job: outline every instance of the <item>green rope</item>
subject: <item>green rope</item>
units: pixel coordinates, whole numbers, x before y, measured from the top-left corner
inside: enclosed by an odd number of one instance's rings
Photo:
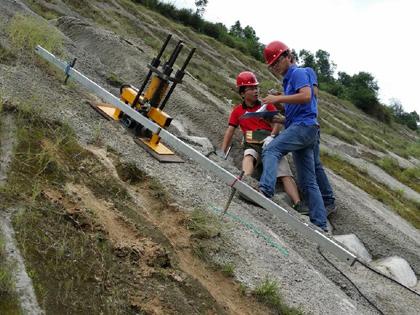
[[[235,215],[229,212],[228,212],[224,214],[226,215],[225,216],[231,217],[230,218],[246,227],[249,230],[259,237],[263,238],[266,242],[268,244],[286,256],[288,256],[288,251],[280,245],[273,240],[272,238],[265,234],[252,224],[245,221],[238,216]],[[224,211],[212,205],[210,205],[213,211],[219,214],[219,215]]]

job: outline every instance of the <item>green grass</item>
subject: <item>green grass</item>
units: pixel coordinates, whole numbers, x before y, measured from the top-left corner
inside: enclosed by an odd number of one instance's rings
[[[59,202],[55,203],[46,198],[42,192],[48,189],[61,192],[64,196],[64,184],[69,181],[80,182],[88,170],[81,168],[84,160],[92,158],[77,143],[73,132],[68,126],[48,120],[32,103],[16,107],[17,143],[9,171],[7,185],[0,189],[0,197],[4,207],[22,204],[24,211],[14,218],[13,222],[18,243],[24,257],[28,273],[33,281],[38,300],[48,313],[59,314],[64,308],[70,313],[89,313],[130,314],[126,282],[129,281],[132,262],[121,259],[116,261],[112,246],[100,229],[96,228],[88,211],[83,215],[73,218],[66,214]]]
[[[0,63],[5,64],[9,64],[16,60],[16,55],[14,54],[8,49],[4,47],[0,44]]]
[[[17,133],[18,146],[16,152],[17,158],[9,171],[13,174],[18,172],[20,176],[11,176],[10,188],[15,190],[15,194],[19,195],[19,190],[26,191],[30,191],[32,196],[36,191],[37,185],[43,183],[52,183],[58,185],[63,182],[67,176],[69,168],[78,164],[77,159],[83,156],[82,152],[75,139],[73,131],[66,125],[49,121],[41,114],[42,110],[39,106],[35,111],[36,107],[31,104],[28,98],[27,102],[19,106],[17,116],[17,123],[19,127]]]
[[[204,210],[199,209],[195,209],[191,214],[189,221],[187,223],[187,227],[192,233],[193,237],[200,239],[210,239],[220,235],[222,227],[222,224],[219,218],[214,215],[209,213]]]
[[[112,86],[118,88],[125,82],[114,73],[111,73],[106,77],[106,81]]]
[[[11,267],[6,261],[5,245],[4,242],[3,237],[0,233],[0,296],[4,296],[8,295],[13,294],[15,289],[14,284]]]
[[[127,163],[126,163],[121,162],[117,163],[116,168],[118,175],[122,180],[129,183],[130,184],[134,184],[139,183],[145,180],[147,176],[146,175],[143,171],[139,170],[135,164],[131,162]]]
[[[36,0],[28,0],[25,2],[27,2],[32,11],[33,11],[47,20],[49,20],[57,18],[63,15]],[[46,2],[50,2],[52,1],[48,1]]]
[[[387,150],[391,151],[405,158],[412,156],[420,159],[420,141],[418,135],[404,127],[395,123],[388,125],[371,118],[361,112],[360,110],[350,107],[342,106],[347,103],[337,99],[337,102],[340,102],[338,106],[332,106],[321,101],[320,104],[320,117],[324,118],[325,114],[332,115],[345,123],[355,129],[357,133],[353,131],[345,131],[354,135],[356,141],[363,144],[372,149],[383,152]],[[354,113],[348,113],[348,108]]]
[[[265,278],[262,282],[258,284],[256,288],[254,289],[253,294],[259,301],[273,308],[279,312],[279,314],[286,315],[295,315],[304,314],[301,310],[287,306],[283,301],[279,293],[279,287],[276,281]]]
[[[403,169],[399,166],[398,161],[390,157],[385,157],[379,160],[376,160],[373,162],[384,170],[389,174],[398,180],[411,188],[416,191],[420,193],[420,167]]]
[[[222,271],[223,266],[216,262],[212,259],[213,255],[221,250],[225,246],[224,244],[226,240],[225,235],[221,233],[225,227],[220,219],[215,215],[201,209],[195,209],[191,214],[185,223],[187,229],[191,231],[192,249],[193,254],[195,255],[214,269]]]
[[[322,151],[321,154],[321,158],[324,165],[334,171],[338,175],[339,175],[363,190],[373,197],[375,199],[387,205],[403,218],[409,222],[418,229],[420,228],[420,202],[417,202],[404,198],[402,192],[393,190],[369,177],[369,176],[366,172],[361,170],[335,155],[330,155]]]
[[[420,158],[420,144],[419,140],[413,142],[413,139],[419,138],[413,132],[397,124],[388,125],[368,117],[350,103],[330,97],[323,93],[319,104],[320,118],[328,121],[334,128],[339,129],[339,132],[333,129],[327,132],[349,143],[357,142],[363,144],[369,148],[382,152],[391,151],[405,158],[410,156]],[[357,132],[352,131],[330,118],[330,116],[337,118],[357,131]],[[335,105],[328,104],[324,101],[327,100]]]
[[[64,214],[60,206],[40,197],[34,204],[14,220],[14,226],[18,233],[17,239],[24,255],[28,271],[33,281],[38,300],[45,308],[47,313],[58,314],[64,309],[71,313],[99,313],[103,312],[108,313],[123,314],[129,311],[124,281],[128,281],[130,261],[116,261],[112,246],[100,230],[95,230],[94,225],[88,216],[81,215],[72,219]],[[125,274],[126,279],[121,282],[117,278],[121,278],[120,273]],[[59,293],[59,298],[55,295]]]
[[[15,284],[13,274],[13,269],[11,265],[6,260],[5,246],[4,242],[3,235],[0,234],[0,314],[20,314],[20,308],[15,289]]]
[[[321,122],[320,123],[322,132],[328,134],[337,138],[347,143],[354,145],[356,144],[355,138],[353,134],[344,132],[337,128],[332,126],[331,125],[327,123],[321,118]]]
[[[420,159],[420,140],[415,143],[408,144],[407,148],[406,146],[406,151],[408,155],[412,156],[418,159]]]
[[[230,277],[234,277],[235,270],[235,266],[231,263],[226,263],[218,266],[220,270],[225,276]]]
[[[11,21],[8,27],[9,38],[13,48],[15,51],[24,52],[31,54],[34,54],[34,48],[39,45],[53,53],[60,54],[63,50],[63,36],[58,30],[41,19],[33,16],[28,16],[20,14],[16,14]]]

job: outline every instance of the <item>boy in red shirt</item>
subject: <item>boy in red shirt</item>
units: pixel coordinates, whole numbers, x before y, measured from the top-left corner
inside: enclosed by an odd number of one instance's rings
[[[281,125],[278,123],[271,124],[264,119],[256,117],[243,119],[242,116],[246,113],[259,111],[275,111],[278,109],[272,104],[263,105],[259,99],[258,80],[252,72],[246,71],[240,73],[237,77],[236,83],[243,101],[242,103],[235,106],[231,113],[229,120],[229,126],[225,133],[221,149],[225,154],[231,142],[236,128],[239,126],[244,135],[245,142],[244,147],[244,157],[242,163],[242,168],[245,175],[252,175],[255,167],[260,161],[263,148],[276,137],[280,130]],[[277,177],[281,178],[283,185],[285,191],[292,200],[293,207],[300,207],[300,197],[289,166],[287,159],[283,158],[279,163],[277,173]],[[265,135],[264,140],[257,144],[252,138],[251,133]]]

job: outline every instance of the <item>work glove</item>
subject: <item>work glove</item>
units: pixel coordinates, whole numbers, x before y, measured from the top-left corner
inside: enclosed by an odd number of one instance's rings
[[[264,150],[268,145],[274,138],[274,136],[270,135],[271,136],[267,136],[263,141],[264,141],[262,147]]]

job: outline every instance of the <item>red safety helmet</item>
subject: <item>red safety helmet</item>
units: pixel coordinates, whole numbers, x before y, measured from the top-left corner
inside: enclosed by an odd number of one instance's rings
[[[255,74],[249,71],[240,72],[236,79],[236,85],[238,88],[242,86],[257,86],[259,83],[256,78]]]
[[[288,50],[289,50],[288,46],[283,43],[279,41],[273,41],[266,46],[264,50],[264,56],[265,60],[268,65],[272,65],[280,56],[283,53]]]

